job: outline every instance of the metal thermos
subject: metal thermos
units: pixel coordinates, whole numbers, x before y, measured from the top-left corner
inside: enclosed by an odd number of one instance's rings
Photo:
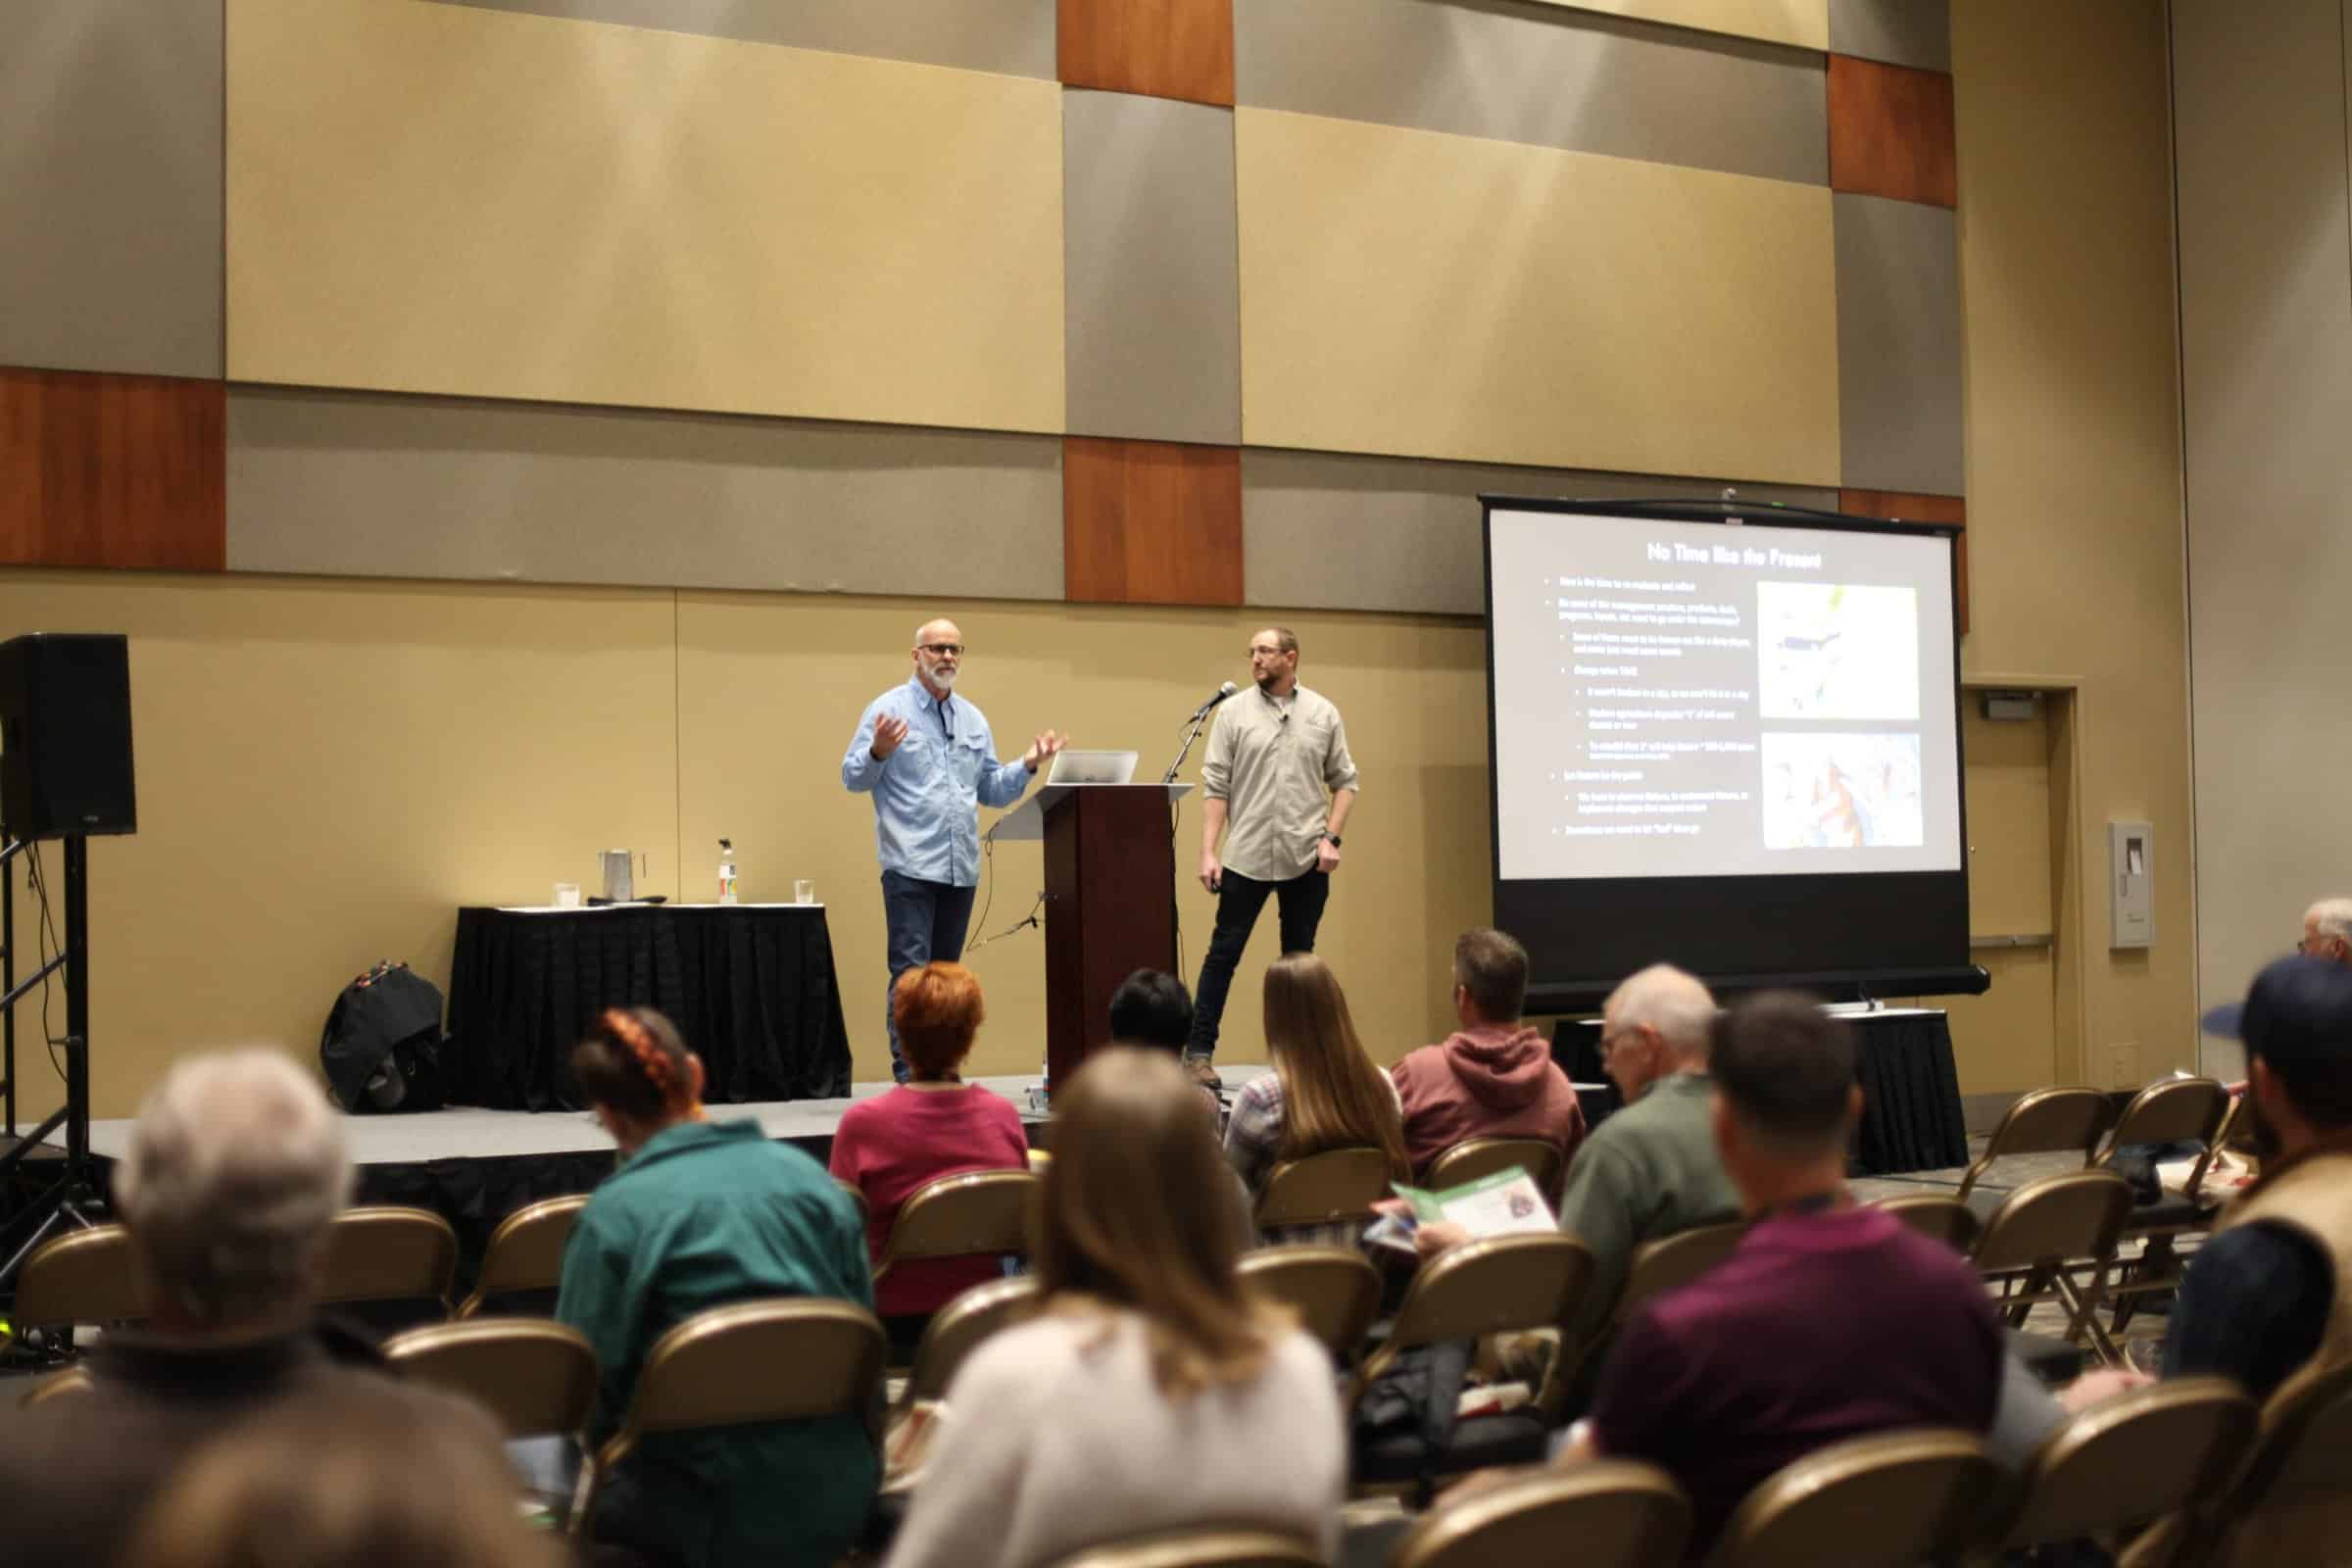
[[[633,872],[636,857],[634,853],[623,849],[603,851],[600,857],[604,899],[612,902],[628,902],[634,899],[634,881]]]

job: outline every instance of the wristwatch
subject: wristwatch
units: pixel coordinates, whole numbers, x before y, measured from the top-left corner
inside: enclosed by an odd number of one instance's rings
[[[1323,836],[1324,840],[1331,844],[1335,849],[1342,846],[1341,836],[1327,832]]]

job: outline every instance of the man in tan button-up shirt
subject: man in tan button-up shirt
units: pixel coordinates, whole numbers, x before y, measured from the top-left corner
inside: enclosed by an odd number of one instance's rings
[[[1270,895],[1278,899],[1282,952],[1312,952],[1331,875],[1341,862],[1341,835],[1358,789],[1341,716],[1333,703],[1298,683],[1298,642],[1292,630],[1274,625],[1253,634],[1249,652],[1255,684],[1220,710],[1202,767],[1204,805],[1200,880],[1219,900],[1215,927],[1200,969],[1188,1055],[1197,1075],[1206,1080],[1232,977],[1256,919]]]

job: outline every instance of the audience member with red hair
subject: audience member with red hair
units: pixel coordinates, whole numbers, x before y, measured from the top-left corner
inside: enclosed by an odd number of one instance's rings
[[[917,1189],[943,1176],[978,1170],[1027,1167],[1027,1145],[1019,1114],[1011,1102],[959,1077],[985,1013],[977,977],[959,963],[934,961],[903,973],[894,992],[893,1014],[909,1080],[849,1108],[834,1137],[830,1160],[832,1175],[860,1192],[867,1206],[867,1244],[873,1263],[880,1264],[902,1206]],[[877,1306],[897,1340],[910,1339],[922,1320],[962,1291],[1002,1274],[998,1259],[976,1257],[918,1260],[895,1265],[876,1287]]]
[[[703,1110],[704,1068],[665,1017],[650,1008],[604,1011],[571,1058],[572,1070],[597,1118],[619,1146],[622,1161],[583,1209],[565,1251],[557,1316],[587,1334],[598,1355],[602,1376],[589,1437],[602,1443],[625,1414],[647,1352],[662,1334],[699,1311],[736,1301],[783,1297],[832,1298],[871,1305],[871,1283],[854,1202],[808,1154],[766,1138],[755,1119],[711,1122]],[[828,1564],[850,1546],[868,1521],[880,1474],[876,1446],[858,1415],[650,1436],[606,1486],[593,1526],[598,1539],[682,1563]]]

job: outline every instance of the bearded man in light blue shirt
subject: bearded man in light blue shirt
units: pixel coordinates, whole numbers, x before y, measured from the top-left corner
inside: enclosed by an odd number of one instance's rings
[[[1018,800],[1043,761],[1062,749],[1065,737],[1052,730],[1041,733],[1013,762],[997,762],[989,723],[975,704],[954,694],[964,650],[958,626],[944,617],[926,623],[915,633],[911,677],[867,705],[841,765],[845,788],[872,796],[887,926],[890,986],[884,1006],[895,1079],[908,1078],[890,1006],[899,975],[931,961],[956,961],[962,953],[980,868],[976,807],[1006,808]]]

